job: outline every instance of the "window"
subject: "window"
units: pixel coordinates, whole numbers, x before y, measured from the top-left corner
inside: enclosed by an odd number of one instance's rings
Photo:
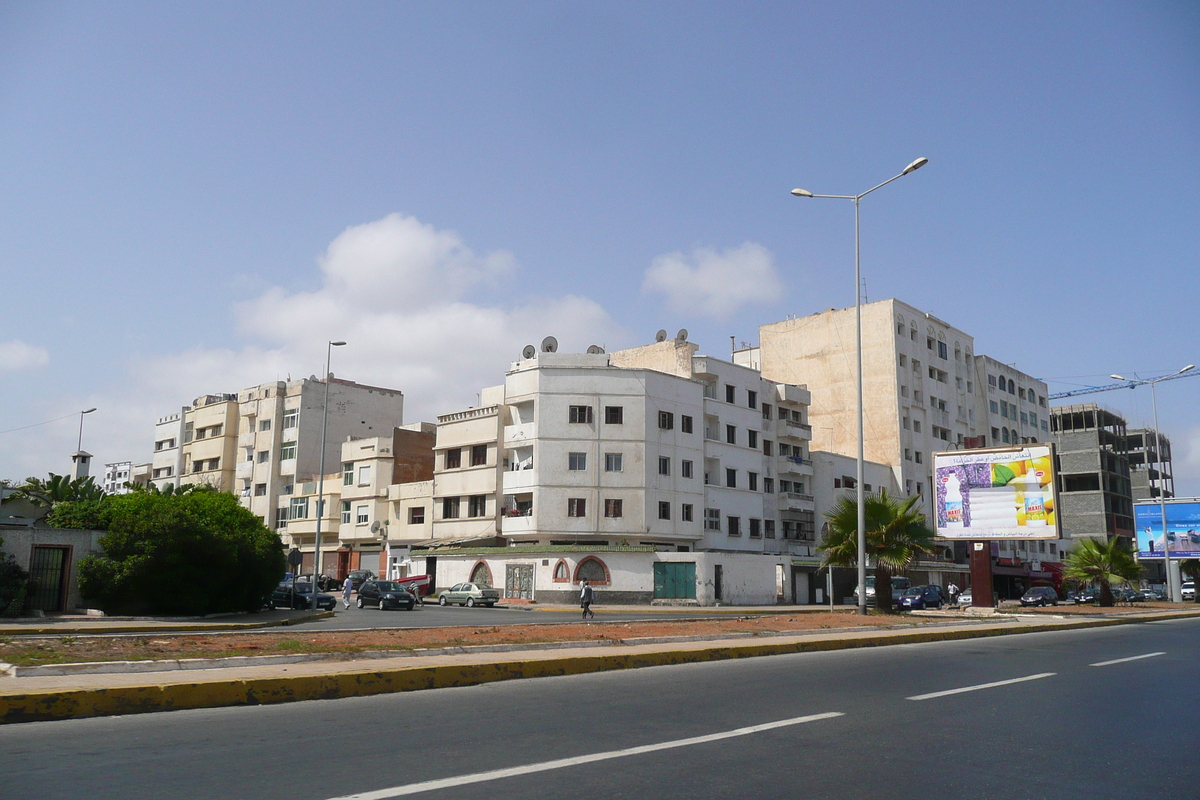
[[[1020,420],[1021,424],[1029,424],[1028,417],[1027,413],[1022,411],[1020,414]]]
[[[471,466],[486,466],[488,459],[488,448],[487,444],[472,445],[471,452]]]
[[[368,485],[371,480],[371,465],[367,464],[358,466],[358,485]]]
[[[935,341],[932,337],[927,337],[927,349],[932,350],[934,349],[934,345]]]
[[[688,522],[693,522],[693,504],[681,504],[681,521]]]
[[[609,581],[608,571],[604,564],[599,559],[589,556],[579,563],[575,573],[576,583],[585,580],[594,585],[607,585]]]
[[[351,521],[351,505],[350,501],[342,501],[340,504],[340,522],[344,525],[349,525]]]
[[[1007,428],[1001,428],[1002,438],[1003,443],[1009,443],[1010,441],[1008,430]]]
[[[764,419],[771,419],[772,415],[772,407],[768,404],[763,403],[762,406],[762,415]]]
[[[298,427],[298,410],[292,410],[286,412],[283,417],[283,428],[285,429]]]
[[[747,392],[748,402],[748,407],[752,409],[757,408],[757,392],[748,390]]]
[[[775,525],[775,521],[769,519],[764,521],[764,534],[767,539],[776,539]]]
[[[445,450],[444,461],[444,469],[456,469],[461,467],[461,450],[457,448],[453,449]]]
[[[761,538],[761,519],[751,518],[749,520],[749,538]]]
[[[913,420],[913,429],[915,433],[920,433],[922,429],[921,426],[921,422],[918,420]]]
[[[658,474],[668,476],[671,474],[671,461],[669,457],[658,457]]]
[[[909,391],[907,385],[901,385],[900,390],[901,396],[907,398],[909,395]]]
[[[772,456],[773,444],[771,440],[767,440],[763,439],[763,454],[768,457]]]
[[[568,498],[568,517],[581,518],[586,516],[586,498]]]
[[[993,414],[999,414],[999,406],[997,402],[998,401],[990,400],[989,405],[990,412]]]
[[[423,507],[410,507],[408,510],[408,524],[424,524],[425,520],[425,508]]]
[[[753,430],[748,430],[747,434],[748,440],[747,446],[752,449],[757,449],[758,445],[758,433]]]
[[[907,367],[907,357],[903,354],[899,354],[899,367]]]
[[[206,438],[208,432],[206,428],[200,428],[195,430],[195,440],[202,440]]]
[[[791,445],[784,443],[780,443],[778,447],[778,451],[780,456],[786,457],[791,455],[792,449]]]
[[[605,453],[605,472],[622,472],[622,454],[618,453]]]
[[[457,519],[460,515],[460,498],[456,497],[444,498],[442,503],[443,509],[442,519]]]
[[[948,355],[947,346],[944,341],[938,341],[937,346],[938,356],[942,359],[947,359]]]
[[[721,531],[721,515],[719,509],[705,508],[705,522],[704,524],[705,530],[717,531]]]
[[[904,452],[904,459],[907,460],[912,460],[911,455],[911,450],[905,447]]]
[[[732,444],[736,444],[736,427],[732,425],[726,425],[726,439],[727,443]]]
[[[486,516],[487,496],[484,495],[469,496],[468,507],[468,517],[481,517]]]
[[[663,411],[659,411],[658,418],[658,428],[665,430],[673,430],[674,414],[671,412]]]
[[[923,483],[921,482],[917,482],[916,485],[917,494],[919,495],[923,494]]]
[[[266,496],[267,492],[267,487],[265,483],[259,483],[254,485],[254,496]]]
[[[685,479],[691,479],[693,476],[693,462],[689,460],[681,460],[681,477]]]
[[[770,477],[763,477],[763,489],[764,493],[770,494],[774,494],[774,479]]]
[[[906,431],[911,429],[910,421],[908,417],[902,417],[902,426]]]
[[[729,488],[736,488],[736,478],[737,470],[733,468],[726,468],[726,486]]]
[[[623,516],[623,510],[622,506],[623,502],[621,499],[605,499],[604,514],[606,518],[619,518]]]
[[[296,459],[297,445],[295,441],[283,443],[280,454],[280,459],[283,460]]]
[[[586,453],[580,452],[571,452],[569,455],[569,463],[568,467],[569,471],[581,471],[586,470]]]
[[[727,534],[730,536],[741,536],[740,523],[740,518],[735,516],[727,516]]]
[[[1001,400],[1000,405],[1000,415],[1005,418],[1009,418],[1009,406],[1007,402]]]
[[[222,436],[223,432],[223,425],[218,425],[211,427],[209,435],[212,437]]]
[[[343,466],[343,486],[353,485],[354,479],[354,467],[352,463],[345,463]]]
[[[605,424],[623,424],[623,406],[605,406]]]
[[[288,519],[293,520],[306,518],[308,510],[308,497],[302,497],[300,498],[292,498],[289,505]]]
[[[681,432],[689,434],[693,433],[693,418],[688,415],[681,415]]]
[[[726,402],[731,404],[735,402],[735,395],[736,391],[734,386],[730,385],[725,385]]]
[[[569,406],[569,423],[588,424],[592,423],[593,419],[592,406],[574,405]]]
[[[671,504],[666,501],[659,501],[658,506],[658,519],[663,520],[671,520]]]
[[[748,472],[748,489],[751,491],[758,491],[758,473],[754,472]]]
[[[267,431],[271,430],[272,420],[268,419],[264,419],[259,422],[259,431]]]
[[[993,441],[1000,439],[1000,429],[995,427],[991,427],[991,433]]]
[[[270,459],[270,451],[259,451],[257,459],[258,463],[267,463]]]
[[[561,560],[555,566],[553,574],[553,580],[556,582],[569,582],[569,575],[565,561]]]
[[[923,456],[921,451],[914,451],[914,459],[916,463],[923,463]]]
[[[356,511],[356,525],[366,525],[369,521],[369,504],[362,504],[357,506]]]

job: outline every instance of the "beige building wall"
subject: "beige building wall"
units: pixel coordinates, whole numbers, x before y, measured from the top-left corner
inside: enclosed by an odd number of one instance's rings
[[[196,399],[190,407],[184,411],[184,423],[180,485],[205,484],[224,492],[233,492],[235,488],[235,474],[237,453],[238,407],[235,395],[208,395]]]

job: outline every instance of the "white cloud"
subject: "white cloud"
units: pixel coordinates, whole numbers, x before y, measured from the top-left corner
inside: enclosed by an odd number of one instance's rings
[[[661,292],[666,295],[668,304],[673,310],[698,312],[720,319],[726,318],[745,305],[768,303],[778,298],[783,288],[775,270],[772,254],[765,248],[753,242],[747,242],[738,247],[718,252],[710,248],[696,248],[690,258],[679,252],[665,254],[655,258],[645,276],[643,291]]]
[[[0,372],[21,370],[44,366],[49,363],[49,355],[45,348],[33,345],[15,339],[5,342],[0,342]]]

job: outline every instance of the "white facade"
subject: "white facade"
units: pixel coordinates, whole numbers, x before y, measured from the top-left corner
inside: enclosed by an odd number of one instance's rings
[[[187,407],[183,407],[179,412],[160,417],[155,425],[154,448],[151,463],[150,481],[157,487],[163,490],[167,486],[178,486],[182,467],[182,452],[184,417]]]
[[[104,492],[111,495],[128,493],[129,489],[125,487],[125,483],[131,480],[133,465],[131,461],[106,463],[101,486]]]

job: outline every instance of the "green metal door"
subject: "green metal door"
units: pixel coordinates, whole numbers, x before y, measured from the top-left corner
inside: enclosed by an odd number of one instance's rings
[[[653,564],[654,576],[654,599],[695,599],[696,595],[695,578],[695,564],[691,562],[661,562]]]

